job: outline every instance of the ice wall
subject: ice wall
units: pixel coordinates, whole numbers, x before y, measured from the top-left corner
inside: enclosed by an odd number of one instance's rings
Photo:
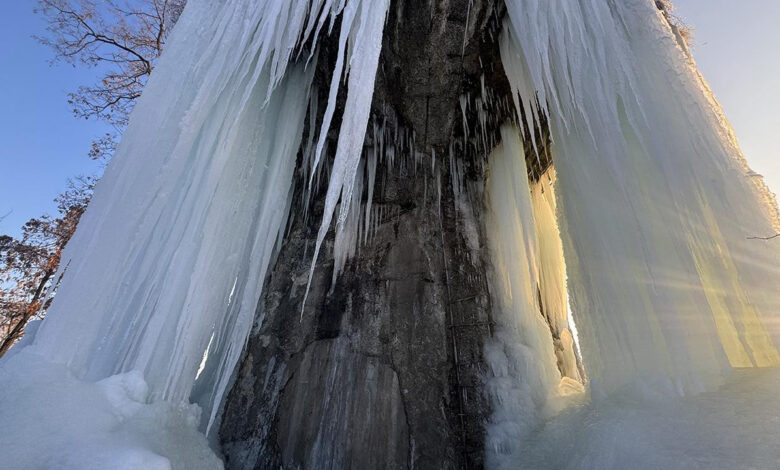
[[[557,357],[554,332],[568,331],[565,302],[565,291],[561,293],[561,282],[565,283],[565,275],[555,256],[555,240],[560,241],[554,224],[550,225],[549,214],[537,183],[533,198],[528,179],[524,151],[518,127],[506,125],[501,128],[502,143],[491,152],[486,190],[487,209],[485,224],[492,268],[490,279],[495,325],[493,338],[486,344],[485,355],[490,369],[486,382],[486,389],[495,407],[486,431],[487,466],[495,462],[497,455],[512,452],[534,427],[559,406],[557,397],[573,391],[582,391],[572,346],[561,351],[561,358],[570,358],[570,365]],[[542,242],[536,235],[556,237]],[[544,309],[549,309],[551,314],[546,317]]]
[[[723,373],[734,367],[770,366],[780,362],[777,350],[780,270],[778,245],[747,238],[776,233],[777,210],[763,183],[750,172],[719,107],[652,1],[507,0],[508,15],[501,40],[501,57],[516,96],[516,106],[526,126],[538,125],[544,114],[551,130],[553,159],[558,175],[559,209],[572,304],[586,370],[594,388],[610,392],[629,385],[657,385],[680,392],[705,390],[719,382]]]
[[[195,2],[189,5],[141,99],[116,155],[96,189],[95,196],[62,260],[66,271],[48,315],[37,334],[33,345],[45,356],[68,365],[78,377],[91,381],[132,370],[141,371],[151,389],[151,397],[175,402],[193,399],[201,404],[210,419],[213,404],[219,401],[253,320],[259,290],[288,213],[292,176],[304,121],[312,72],[296,67],[279,77],[273,63],[285,54],[261,34],[280,32],[254,29],[269,13],[259,11],[262,2]],[[209,356],[198,375],[205,354]]]
[[[576,325],[571,324],[568,301],[566,268],[560,231],[557,221],[557,206],[555,198],[555,185],[557,178],[555,169],[551,167],[534,182],[530,186],[531,200],[533,211],[538,263],[538,305],[549,326],[553,341],[558,368],[561,375],[584,384],[584,379],[578,359],[573,330],[576,331]]]
[[[316,60],[317,37],[333,32],[335,22],[340,21],[339,57],[327,106],[331,114],[343,81],[347,76],[346,103],[322,229],[327,232],[339,195],[347,208],[368,122],[374,80],[388,0],[315,0],[294,2],[269,0],[190,1],[171,38],[164,55],[145,89],[117,151],[62,259],[62,280],[53,303],[30,348],[39,356],[66,365],[76,378],[90,382],[134,370],[149,387],[146,400],[174,403],[196,402],[204,411],[203,430],[211,426],[253,322],[266,272],[280,245],[291,204],[293,174],[302,136]],[[330,127],[329,117],[320,130],[322,143]]]

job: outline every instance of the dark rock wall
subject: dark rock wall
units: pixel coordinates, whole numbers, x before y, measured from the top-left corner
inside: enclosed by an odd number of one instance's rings
[[[385,37],[375,93],[375,102],[389,106],[400,116],[406,126],[416,132],[418,148],[426,153],[430,147],[446,149],[453,134],[459,133],[460,119],[459,96],[464,93],[478,90],[480,77],[486,71],[491,78],[495,68],[482,66],[480,59],[486,64],[498,63],[497,28],[505,8],[502,0],[399,0],[392,2],[385,30]],[[501,69],[494,81],[501,83],[502,91],[508,92],[509,86]]]
[[[334,236],[331,230],[319,257],[305,308],[301,308],[322,207],[322,187],[313,195],[308,217],[303,216],[306,201],[301,191],[306,173],[299,167],[293,223],[260,300],[256,324],[225,406],[219,436],[228,469],[467,469],[483,467],[484,427],[491,410],[482,382],[487,373],[483,357],[484,344],[492,334],[484,230],[482,221],[486,155],[498,141],[500,123],[515,120],[510,92],[496,44],[505,8],[502,0],[393,0],[388,17],[373,102],[374,122],[385,123],[386,144],[396,150],[395,164],[380,158],[373,209],[382,219],[332,286]],[[315,78],[321,104],[325,101],[336,50],[332,35],[318,39],[320,60]],[[537,180],[551,164],[546,123],[534,131],[541,151],[525,150],[530,180]],[[344,96],[340,96],[333,128],[337,129]],[[373,145],[372,125],[368,126],[367,145]],[[669,20],[667,1],[657,1]],[[684,48],[683,35],[671,21]],[[467,96],[465,113],[460,97]]]
[[[397,0],[391,5],[374,99],[374,115],[406,133],[386,130],[387,135],[414,135],[407,140],[405,153],[391,166],[386,159],[379,164],[373,210],[382,215],[380,224],[331,287],[333,232],[329,234],[318,260],[306,306],[301,308],[322,206],[315,194],[309,218],[302,217],[302,207],[295,208],[294,221],[268,280],[258,310],[258,319],[224,409],[220,438],[227,468],[245,469],[298,468],[414,469],[481,468],[484,442],[484,423],[490,411],[480,383],[485,371],[482,355],[484,343],[491,333],[490,308],[481,220],[485,156],[464,140],[459,96],[480,94],[484,75],[487,87],[508,94],[495,43],[503,2],[496,0]],[[320,65],[329,63],[334,48],[323,39]],[[329,79],[326,66],[316,77],[321,94]],[[454,140],[455,161],[443,157]]]
[[[289,235],[265,290],[263,323],[254,332],[225,409],[221,435],[227,468],[479,468],[483,442],[482,422],[488,411],[480,386],[482,343],[489,333],[489,303],[483,273],[484,267],[481,245],[465,239],[458,225],[474,223],[459,217],[451,187],[444,182],[440,206],[431,167],[420,169],[415,177],[409,164],[387,172],[374,207],[385,215],[374,236],[347,265],[331,291],[332,238],[328,239],[316,267],[312,287],[302,316],[300,305],[306,283],[316,224],[297,224]],[[481,201],[480,189],[474,184],[474,201]]]

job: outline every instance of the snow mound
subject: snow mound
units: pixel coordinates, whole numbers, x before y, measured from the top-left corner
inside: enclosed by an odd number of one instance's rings
[[[5,423],[6,429],[0,435],[0,453],[3,457],[3,468],[8,470],[41,468],[54,469],[134,469],[157,470],[222,468],[222,462],[209,447],[205,436],[198,431],[201,409],[196,405],[148,401],[149,388],[141,373],[136,371],[115,375],[93,383],[78,380],[66,366],[47,361],[31,346],[22,349],[0,363],[0,422]]]
[[[681,396],[669,390],[662,390],[645,385],[607,397],[593,397],[590,401],[573,406],[542,424],[509,455],[503,455],[488,464],[488,468],[593,470],[630,469],[638,470],[665,469],[777,469],[780,465],[780,448],[776,443],[780,430],[780,403],[777,399],[777,392],[780,388],[780,368],[738,370],[716,391],[690,396]]]

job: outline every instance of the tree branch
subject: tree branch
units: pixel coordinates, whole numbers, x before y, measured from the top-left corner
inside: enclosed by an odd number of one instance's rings
[[[767,237],[754,237],[756,236],[751,237],[747,237],[748,240],[771,240],[780,237],[780,233],[777,233],[777,234]]]

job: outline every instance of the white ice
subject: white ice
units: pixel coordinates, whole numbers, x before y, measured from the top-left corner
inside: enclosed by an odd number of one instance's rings
[[[0,423],[20,433],[0,440],[0,452],[20,468],[169,468],[214,468],[219,462],[198,432],[213,431],[231,376],[255,319],[263,283],[281,242],[291,206],[293,175],[302,137],[315,63],[306,59],[302,44],[315,51],[318,32],[346,11],[357,15],[341,54],[348,60],[349,86],[330,193],[340,195],[347,209],[365,134],[388,0],[318,0],[293,2],[272,0],[190,0],[135,110],[120,145],[63,256],[61,285],[41,327],[0,363]],[[328,227],[336,203],[330,196],[323,226]],[[192,455],[186,455],[182,447],[192,447]]]
[[[549,377],[549,345],[526,343],[522,358],[540,357],[544,370],[531,374],[521,367],[510,386],[539,398],[536,403],[515,406],[521,398],[502,393],[494,394],[496,432],[486,441],[490,465],[505,468],[700,468],[776,467],[778,461],[765,434],[776,430],[778,404],[769,391],[778,381],[771,377],[754,389],[722,385],[736,370],[777,366],[780,334],[780,245],[749,238],[778,232],[777,206],[761,179],[753,177],[717,102],[674,32],[652,1],[507,0],[508,15],[500,41],[502,61],[515,94],[517,111],[527,129],[547,118],[552,140],[551,152],[557,174],[557,208],[573,315],[578,331],[589,393],[574,400],[593,400],[583,412],[569,411],[555,418],[565,404]],[[526,175],[518,171],[514,185],[521,188]],[[764,377],[778,376],[769,369]]]
[[[560,283],[566,283],[561,253],[555,254],[555,241],[560,247],[560,239],[544,201],[539,200],[541,190],[534,184],[534,198],[528,181],[525,157],[519,128],[506,125],[501,128],[502,143],[490,153],[486,193],[486,226],[491,265],[490,280],[493,302],[494,335],[485,347],[485,358],[490,368],[486,382],[486,391],[494,403],[494,410],[486,427],[487,463],[493,463],[493,455],[514,455],[518,446],[538,422],[558,409],[557,397],[573,391],[582,391],[582,385],[577,381],[573,345],[569,344],[570,377],[565,377],[558,365],[551,327],[567,331],[565,299]],[[542,306],[553,312],[552,321],[546,320],[542,313]],[[556,237],[542,241],[537,236]]]
[[[548,117],[553,141],[552,152],[558,177],[559,210],[573,308],[589,376],[608,392],[638,379],[670,380],[683,391],[701,391],[718,384],[720,376],[732,367],[768,366],[780,363],[776,342],[779,332],[780,297],[775,294],[780,275],[779,246],[747,239],[750,235],[775,233],[776,209],[760,179],[747,177],[748,168],[722,113],[671,30],[651,1],[600,2],[509,0],[508,19],[502,38],[502,59],[527,110],[538,105]],[[534,112],[525,112],[530,126]]]

